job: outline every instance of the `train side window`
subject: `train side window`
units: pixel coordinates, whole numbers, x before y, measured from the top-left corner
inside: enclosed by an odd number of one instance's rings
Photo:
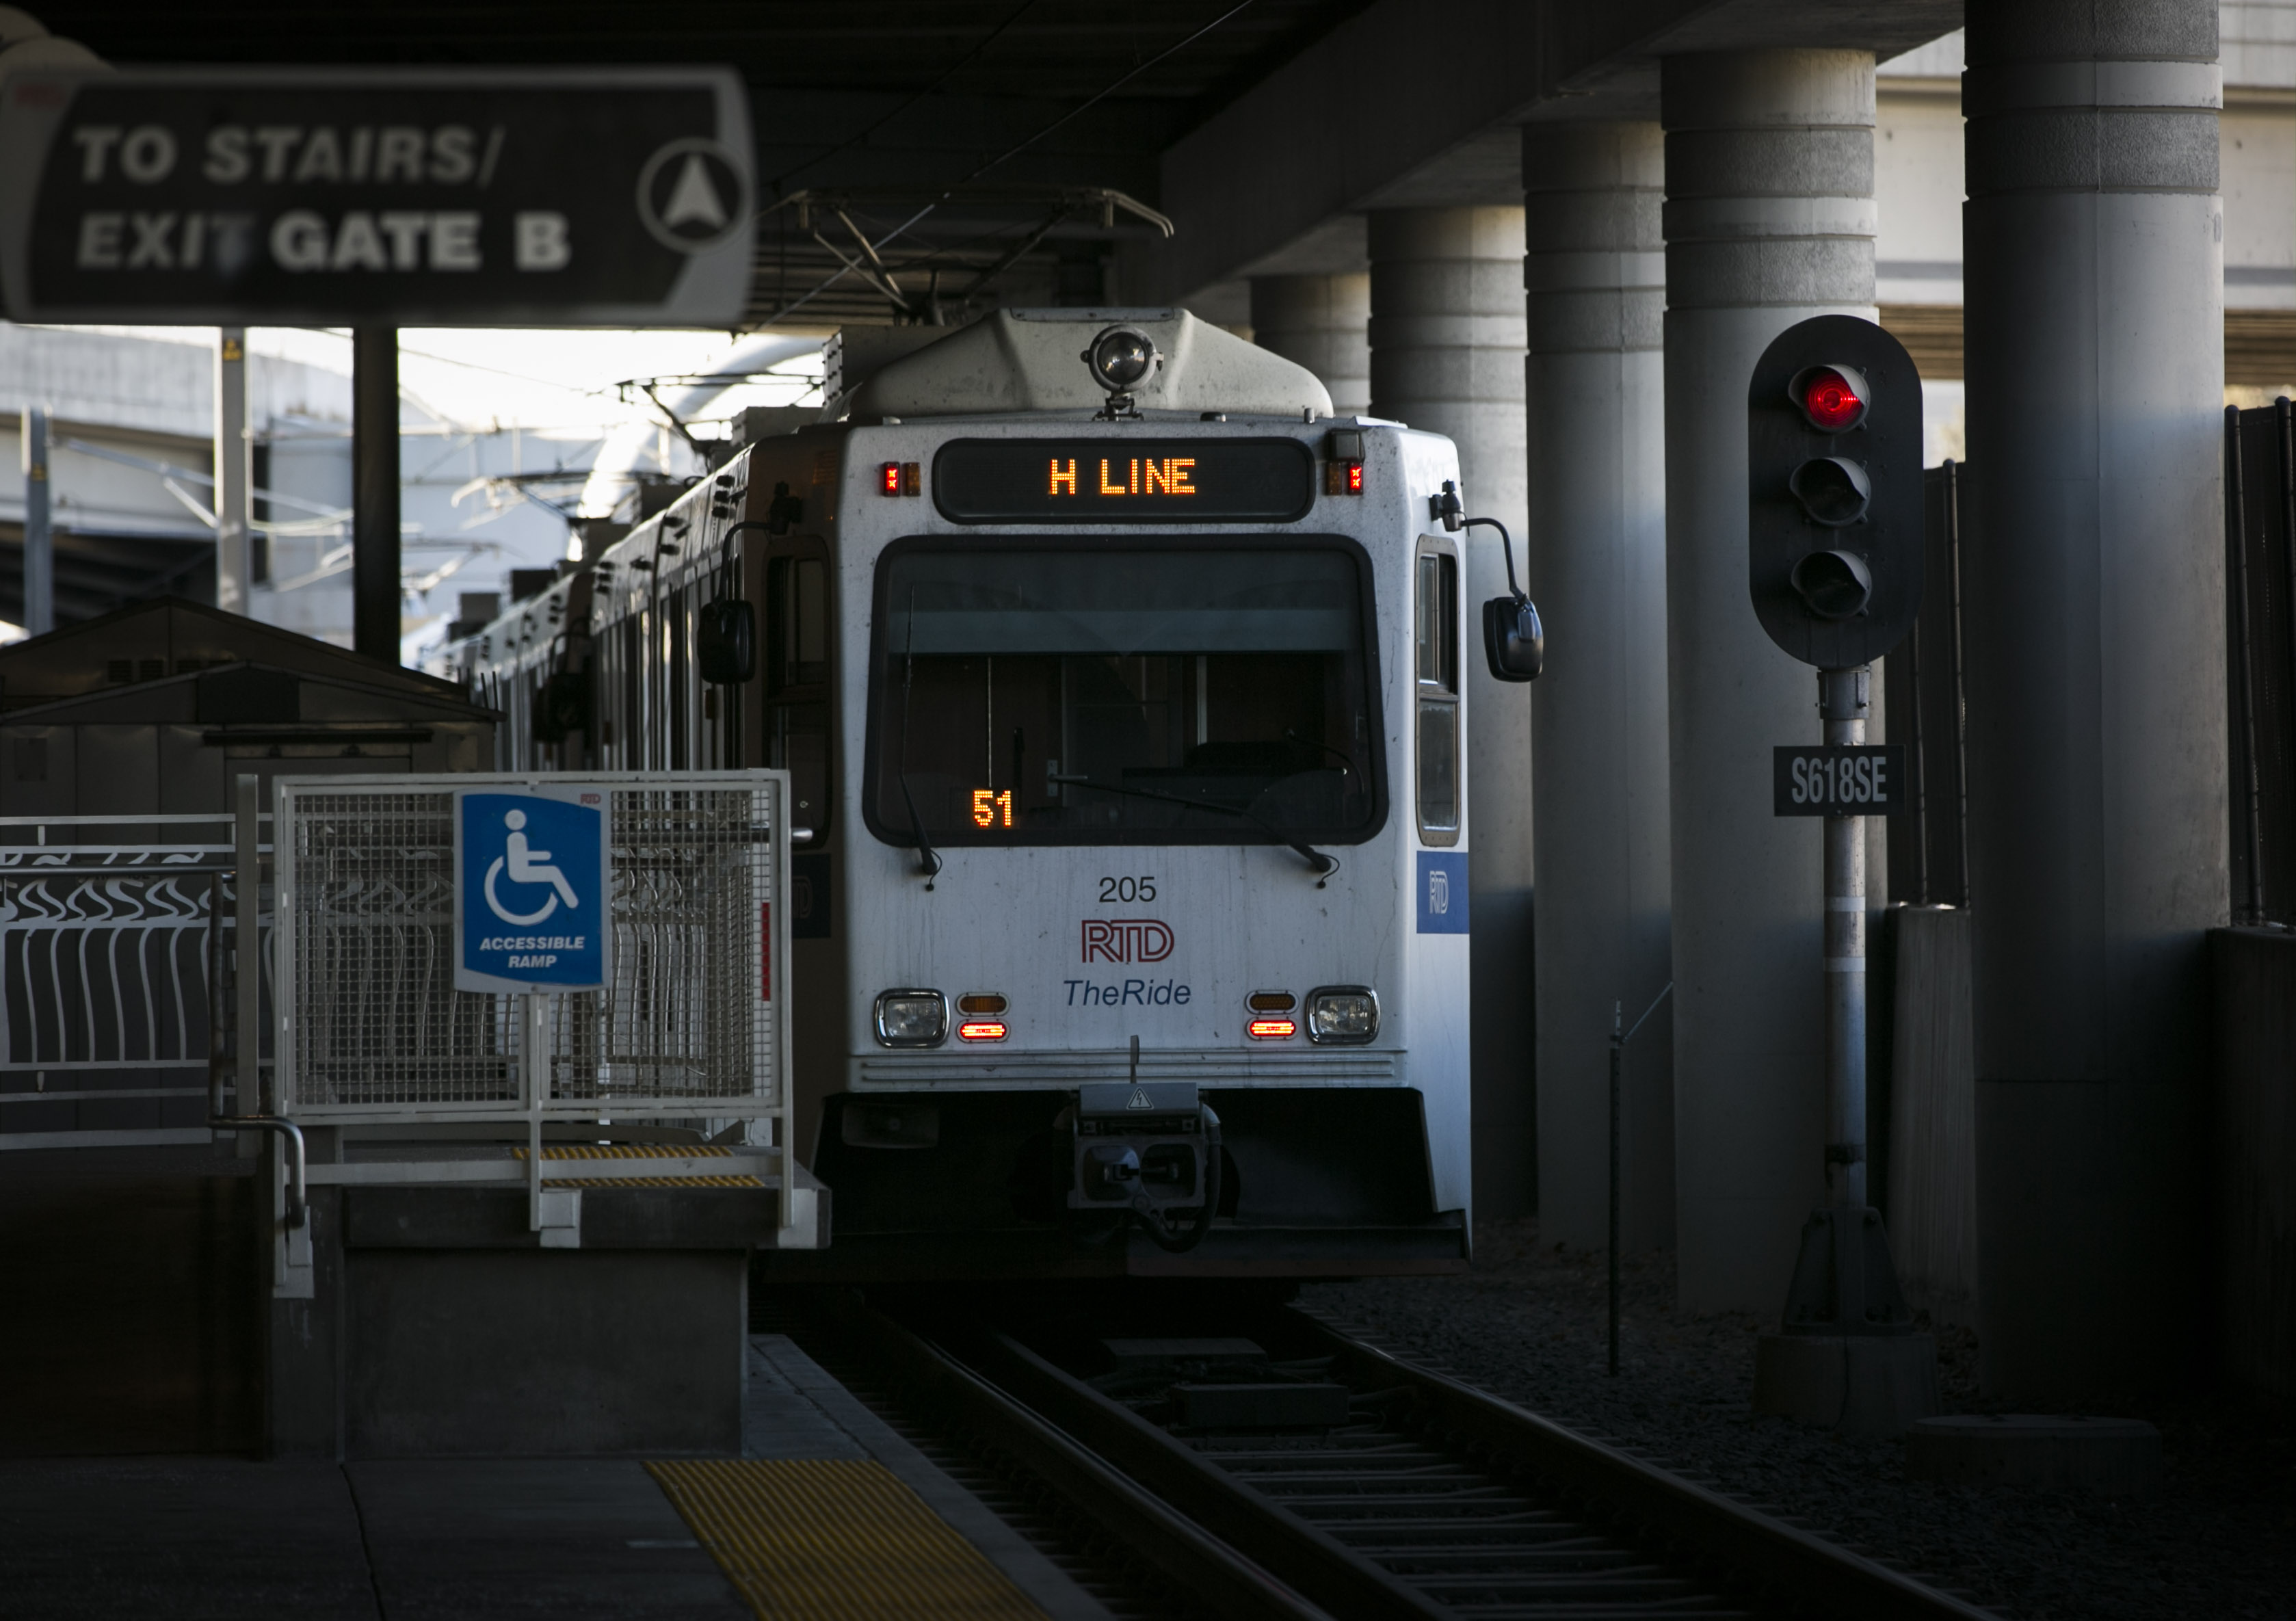
[[[1416,558],[1414,598],[1415,739],[1415,798],[1422,841],[1433,845],[1456,844],[1460,828],[1460,765],[1458,563],[1447,553],[1424,552]]]

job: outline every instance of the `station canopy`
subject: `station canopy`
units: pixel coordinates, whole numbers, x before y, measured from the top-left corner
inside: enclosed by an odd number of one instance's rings
[[[675,0],[639,5],[574,0],[545,6],[437,0],[254,0],[199,8],[136,0],[78,0],[70,8],[29,6],[51,28],[123,67],[226,64],[357,66],[732,65],[747,83],[757,143],[758,227],[748,321],[807,326],[951,321],[1000,305],[1109,302],[1108,265],[1120,240],[1163,235],[1171,226],[1159,203],[1159,156],[1174,142],[1357,12],[1368,0],[1168,0],[1120,7],[1098,0]]]

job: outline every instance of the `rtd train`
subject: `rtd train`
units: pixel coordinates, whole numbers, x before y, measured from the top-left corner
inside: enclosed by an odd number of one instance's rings
[[[1285,1277],[1450,1269],[1464,1265],[1469,1228],[1467,644],[1508,680],[1537,673],[1537,618],[1520,594],[1485,604],[1479,634],[1464,600],[1457,457],[1447,438],[1370,419],[1338,419],[1312,373],[1179,310],[999,312],[841,383],[820,422],[757,440],[602,554],[449,651],[480,700],[502,709],[503,770],[785,768],[792,778],[791,985],[798,1151],[833,1199],[833,1243],[768,1265],[846,1279],[1168,1275]]]

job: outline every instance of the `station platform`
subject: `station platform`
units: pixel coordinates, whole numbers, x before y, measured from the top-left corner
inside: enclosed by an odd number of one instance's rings
[[[144,1458],[0,1461],[0,1611],[14,1621],[62,1621],[98,1615],[184,1621],[289,1614],[316,1621],[466,1621],[549,1616],[554,1621],[721,1621],[959,1617],[988,1621],[1105,1621],[1110,1612],[971,1493],[883,1423],[783,1336],[750,1339],[740,1458],[631,1459],[370,1459],[346,1462]]]

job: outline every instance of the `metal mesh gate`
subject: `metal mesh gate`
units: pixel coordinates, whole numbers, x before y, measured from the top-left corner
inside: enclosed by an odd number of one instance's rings
[[[700,1120],[784,1114],[786,1067],[781,903],[786,781],[778,772],[621,774],[567,779],[472,774],[422,782],[398,776],[278,781],[279,974],[285,988],[280,1044],[282,1110],[301,1119],[430,1121],[658,1117]],[[607,991],[531,995],[455,990],[454,790],[545,782],[602,792],[607,810],[612,976]]]

